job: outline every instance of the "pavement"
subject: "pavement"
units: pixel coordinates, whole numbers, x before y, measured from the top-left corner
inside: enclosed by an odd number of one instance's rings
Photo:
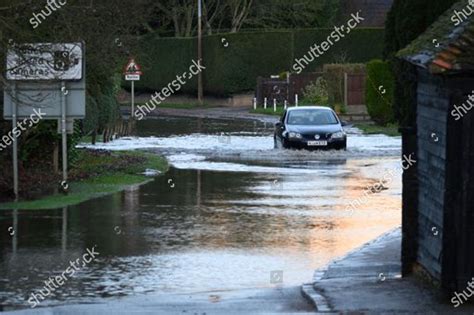
[[[85,315],[106,314],[123,315],[134,314],[162,314],[171,315],[175,314],[204,315],[223,314],[227,315],[240,314],[314,314],[314,307],[300,294],[300,287],[281,287],[254,289],[247,289],[232,291],[219,291],[195,293],[149,295],[132,297],[101,299],[85,304],[80,304],[51,307],[38,307],[34,309],[27,309],[11,312],[5,312],[0,314],[25,315],[58,315],[81,314]]]
[[[313,283],[302,286],[303,293],[317,308],[319,313],[356,314],[474,314],[474,305],[464,304],[456,309],[450,302],[451,297],[443,296],[432,287],[413,277],[401,278],[401,229],[396,229],[352,252],[343,258],[333,262],[324,269],[315,271]]]

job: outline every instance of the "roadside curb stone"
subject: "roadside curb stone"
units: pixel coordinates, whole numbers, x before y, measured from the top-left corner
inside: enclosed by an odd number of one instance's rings
[[[401,233],[399,228],[386,233],[373,240],[368,242],[360,247],[353,250],[341,258],[336,259],[329,264],[324,268],[319,269],[314,272],[312,283],[302,285],[302,295],[306,298],[315,306],[318,312],[329,313],[335,313],[328,299],[323,295],[324,289],[317,284],[321,283],[324,280],[335,279],[343,277],[347,275],[352,275],[354,271],[354,267],[346,272],[338,272],[338,275],[332,275],[330,270],[337,267],[340,262],[342,262],[347,258],[376,243],[384,242],[387,238],[391,238],[395,234]],[[373,278],[373,273],[365,275]],[[385,270],[382,263],[380,270]]]
[[[314,286],[310,283],[308,284],[303,284],[301,288],[303,296],[316,307],[317,311],[326,313],[331,312],[331,309],[329,305],[323,295],[316,291]]]
[[[303,295],[315,305],[319,313],[335,312],[339,314],[474,314],[474,305],[465,305],[455,309],[449,300],[439,299],[439,292],[434,288],[420,282],[414,277],[401,278],[401,229],[397,228],[362,246],[343,257],[332,262],[325,268],[316,270],[311,284],[306,284],[302,286]]]

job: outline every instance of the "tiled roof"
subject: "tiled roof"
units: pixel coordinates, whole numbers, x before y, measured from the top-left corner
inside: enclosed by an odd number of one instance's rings
[[[474,71],[474,14],[456,26],[452,19],[456,11],[460,12],[467,7],[468,1],[459,1],[449,9],[423,34],[408,46],[399,52],[397,56],[406,60],[418,66],[426,68],[433,73],[446,73],[464,71]]]

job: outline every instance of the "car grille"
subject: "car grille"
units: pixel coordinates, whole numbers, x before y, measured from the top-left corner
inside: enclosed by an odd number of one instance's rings
[[[332,135],[332,133],[317,133],[320,135],[320,139],[318,140],[329,140]],[[316,140],[315,137],[316,134],[312,133],[314,134],[304,134],[303,137],[306,140]]]

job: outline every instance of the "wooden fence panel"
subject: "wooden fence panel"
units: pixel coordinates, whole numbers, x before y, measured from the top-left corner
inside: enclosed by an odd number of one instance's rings
[[[366,73],[360,74],[347,74],[347,84],[346,88],[347,88],[346,94],[347,104],[349,106],[365,105],[365,97],[366,77]]]

